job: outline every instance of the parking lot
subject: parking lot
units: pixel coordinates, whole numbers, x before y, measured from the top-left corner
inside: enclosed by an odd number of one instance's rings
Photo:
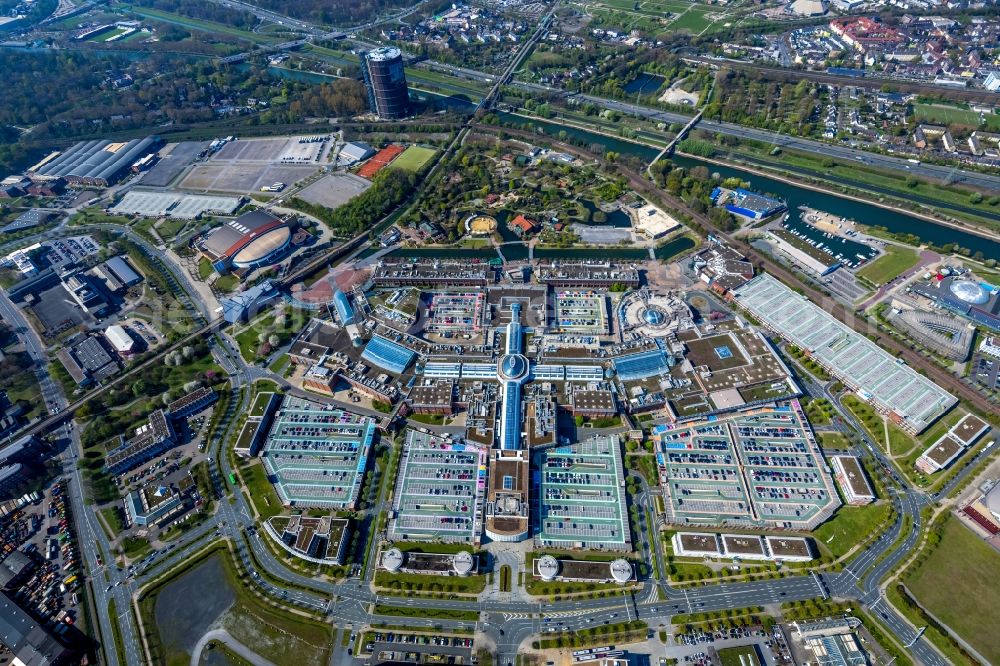
[[[79,571],[79,556],[69,508],[64,500],[65,484],[59,482],[34,496],[10,503],[22,505],[0,518],[0,538],[5,558],[15,549],[27,556],[25,567],[15,579],[12,595],[22,607],[43,621],[56,623],[56,633],[63,633],[58,627],[75,623],[79,596],[77,592],[82,582],[77,575]]]
[[[204,150],[208,148],[208,142],[200,141],[186,141],[171,145],[161,151],[162,157],[152,168],[141,177],[141,185],[156,187],[165,187],[171,184],[198,156]]]
[[[85,258],[95,254],[99,251],[99,247],[92,237],[88,235],[63,238],[43,243],[42,247],[46,249],[45,259],[56,269],[77,264]]]
[[[278,138],[244,139],[229,141],[209,159],[214,162],[223,161],[254,161],[269,162],[278,160],[290,144],[298,140],[297,138],[282,137]]]
[[[301,190],[297,196],[310,203],[327,207],[333,209],[337,208],[368,189],[371,185],[370,181],[350,173],[331,173],[323,177]]]
[[[389,527],[390,538],[402,540],[440,540],[448,542],[477,543],[482,529],[481,516],[486,484],[486,451],[472,445],[455,443],[415,430],[408,430],[395,487],[392,518]]]
[[[296,397],[288,397],[277,414],[261,455],[268,473],[275,481],[275,487],[283,502],[289,505],[326,507],[351,510],[357,502],[376,430],[372,419]]]
[[[608,333],[608,325],[606,297],[603,293],[587,290],[580,291],[561,291],[556,293],[555,304],[555,320],[553,328],[555,332],[577,333],[602,335]]]
[[[829,475],[825,472],[813,435],[796,401],[766,408],[677,429],[660,428],[657,457],[667,501],[669,523],[697,525],[716,524],[805,528],[823,521],[839,503]]]
[[[1000,360],[991,357],[977,352],[974,356],[970,372],[970,376],[978,383],[991,390],[1000,390]]]
[[[194,166],[179,184],[182,189],[210,192],[230,192],[242,194],[249,194],[260,192],[261,187],[278,182],[292,184],[316,172],[318,166],[300,165],[287,165],[263,163],[248,164],[244,163],[213,163]]]
[[[379,661],[401,661],[464,664],[470,663],[473,649],[473,641],[472,637],[431,635],[396,632],[369,631],[362,634],[361,657],[374,657]]]
[[[425,331],[429,333],[444,334],[447,338],[453,333],[459,332],[477,335],[482,332],[483,318],[485,303],[485,296],[483,292],[470,292],[468,293],[439,293],[433,295],[427,311],[428,319]]]
[[[535,540],[543,546],[556,547],[571,547],[580,543],[584,548],[610,550],[631,550],[631,543],[624,499],[622,495],[623,472],[620,447],[616,436],[596,436],[577,444],[545,450],[538,454],[537,463],[540,485],[532,490],[531,497],[537,497],[539,533]]]

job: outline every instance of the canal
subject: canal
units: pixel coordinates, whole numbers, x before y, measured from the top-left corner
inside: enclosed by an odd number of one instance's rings
[[[884,227],[891,232],[913,234],[923,241],[940,245],[954,243],[990,258],[1000,260],[1000,239],[991,239],[919,218],[902,211],[884,208],[832,194],[818,192],[773,178],[754,174],[742,169],[717,165],[684,156],[673,156],[673,163],[684,167],[705,166],[711,172],[720,174],[723,178],[736,177],[750,182],[752,189],[773,194],[785,200],[793,216],[797,218],[800,205],[827,212],[833,215],[854,220],[861,224]],[[537,129],[552,137],[564,131],[568,137],[591,146],[600,146],[601,150],[633,155],[647,162],[653,160],[660,153],[657,148],[611,136],[607,136],[555,122],[527,118],[507,113],[499,113],[503,122]]]

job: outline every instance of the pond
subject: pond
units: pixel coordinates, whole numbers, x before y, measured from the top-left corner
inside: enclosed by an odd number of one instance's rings
[[[651,94],[660,89],[666,80],[663,76],[647,73],[642,73],[628,83],[623,88],[624,92],[630,94]]]
[[[591,223],[580,222],[584,224],[591,224],[621,228],[627,228],[631,227],[631,221],[628,215],[624,211],[617,209],[611,212],[606,212],[606,222],[599,223],[593,220],[593,214],[600,209],[595,202],[587,199],[581,199],[577,201],[586,209],[591,213]]]
[[[681,236],[666,243],[655,250],[655,255],[657,259],[664,260],[670,259],[676,255],[693,248],[696,244],[694,240],[687,236]]]

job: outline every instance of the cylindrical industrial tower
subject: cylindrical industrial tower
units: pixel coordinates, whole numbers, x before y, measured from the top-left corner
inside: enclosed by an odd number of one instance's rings
[[[405,117],[409,114],[409,102],[407,82],[405,76],[401,51],[394,47],[383,47],[363,54],[361,69],[368,94],[370,109],[382,119],[397,119]]]

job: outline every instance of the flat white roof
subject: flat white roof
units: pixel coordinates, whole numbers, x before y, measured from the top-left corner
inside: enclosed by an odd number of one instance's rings
[[[864,336],[858,333],[770,275],[762,274],[732,292],[736,301],[769,327],[787,340],[807,351],[839,378],[857,388],[879,406],[902,417],[916,432],[920,432],[950,409],[958,401],[955,397],[906,365],[898,363],[895,357]]]

